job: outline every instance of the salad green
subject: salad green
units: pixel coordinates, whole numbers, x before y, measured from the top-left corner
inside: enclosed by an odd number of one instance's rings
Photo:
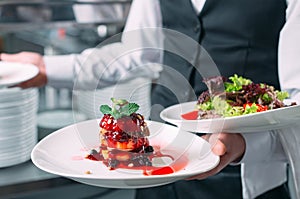
[[[196,106],[199,111],[199,119],[206,118],[227,117],[238,116],[248,114],[279,108],[285,106],[283,100],[289,97],[288,93],[284,91],[278,91],[272,86],[262,83],[254,83],[250,80],[236,74],[230,77],[228,82],[225,78],[220,76],[207,79],[203,79],[209,89],[200,95]],[[218,87],[220,88],[213,88]]]

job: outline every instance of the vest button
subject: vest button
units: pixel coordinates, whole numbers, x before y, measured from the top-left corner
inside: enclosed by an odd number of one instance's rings
[[[194,32],[199,32],[200,28],[200,25],[198,23],[194,28]]]

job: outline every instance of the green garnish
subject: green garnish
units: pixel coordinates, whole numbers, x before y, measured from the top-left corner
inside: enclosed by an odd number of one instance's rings
[[[208,101],[202,104],[197,104],[197,108],[202,110],[203,111],[214,111],[216,114],[221,115],[225,117],[228,117],[242,115],[243,113],[243,108],[238,106],[231,106],[227,101],[223,99],[218,96],[216,96],[210,101]]]
[[[197,104],[196,107],[197,105],[197,109],[201,109],[201,110],[205,111],[213,109],[212,104],[212,102],[210,101],[208,101],[201,104]]]
[[[225,90],[226,92],[230,92],[237,91],[241,90],[243,85],[248,85],[252,83],[252,81],[250,80],[237,75],[238,74],[233,74],[235,75],[228,78],[232,81],[232,83],[230,82],[224,82]]]
[[[256,113],[258,109],[258,106],[254,103],[250,106],[251,105],[247,105],[246,104],[245,109],[243,114],[247,114]]]
[[[115,119],[118,119],[124,116],[129,116],[133,113],[134,113],[139,109],[139,105],[135,103],[129,103],[127,100],[123,99],[119,99],[111,98],[112,103],[112,107],[111,107],[107,105],[101,105],[100,107],[100,111],[104,114],[108,114],[112,115]]]
[[[272,101],[273,100],[271,96],[267,93],[266,93],[264,94],[263,94],[261,98],[266,102],[268,103]]]
[[[104,114],[111,114],[112,112],[112,108],[107,105],[101,105],[100,107],[100,111]]]
[[[217,96],[213,98],[212,103],[212,111],[213,109],[216,113],[225,117],[237,116],[242,114],[243,113],[243,109],[240,107],[236,106],[232,106],[225,100]]]
[[[275,93],[277,97],[277,99],[281,100],[281,101],[289,97],[289,96],[288,92],[284,91],[275,91]]]

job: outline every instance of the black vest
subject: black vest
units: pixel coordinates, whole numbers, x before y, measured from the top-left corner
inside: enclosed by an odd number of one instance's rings
[[[285,13],[286,5],[285,0],[207,0],[200,14],[197,15],[190,0],[160,0],[161,11],[162,15],[163,27],[177,31],[187,35],[199,43],[209,54],[217,66],[221,75],[227,77],[236,74],[249,78],[258,83],[263,82],[272,85],[279,89],[279,85],[277,63],[277,54],[279,35],[281,29],[285,22]],[[182,58],[168,52],[164,52],[164,64],[173,68],[182,74],[194,89],[195,93],[193,99],[186,100],[196,100],[195,97],[208,88],[202,83],[202,77],[196,71],[192,65]],[[152,96],[152,104],[159,104],[166,107],[183,101],[178,99],[166,86],[154,85]],[[169,85],[176,85],[177,81],[175,77]],[[160,78],[164,78],[163,73]]]

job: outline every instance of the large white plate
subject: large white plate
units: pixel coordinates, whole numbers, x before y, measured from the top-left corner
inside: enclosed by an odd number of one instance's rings
[[[98,135],[99,131],[98,124],[99,120],[90,120],[66,127],[55,132],[49,135],[38,143],[33,150],[31,156],[33,163],[39,168],[45,171],[72,179],[79,182],[91,185],[114,188],[140,188],[157,186],[169,183],[196,175],[212,169],[219,163],[219,157],[213,154],[210,149],[210,144],[201,138],[191,133],[180,130],[176,127],[160,123],[147,121],[150,129],[151,134],[149,138],[151,145],[159,146],[164,153],[171,152],[177,154],[175,159],[185,157],[188,159],[187,164],[184,169],[171,174],[163,175],[154,175],[146,176],[139,170],[134,170],[118,169],[113,171],[109,170],[105,165],[100,162],[89,160],[82,158],[87,154],[87,150],[99,145]],[[91,171],[93,174],[85,174],[86,171]]]
[[[11,62],[7,62],[1,61],[0,64],[0,87],[5,87],[15,85],[19,83],[23,82],[30,79],[34,77],[38,74],[39,71],[37,67],[31,64],[26,64]]]
[[[181,118],[182,114],[195,110],[196,101],[192,101],[194,102],[190,102],[174,105],[169,107],[165,109],[160,113],[160,117],[164,120],[179,127],[184,130],[192,132],[209,133],[216,133],[220,132],[237,133],[262,132],[267,130],[271,130],[283,128],[290,125],[300,122],[300,105],[291,106],[257,113],[240,116],[213,119],[191,120],[185,120]]]

